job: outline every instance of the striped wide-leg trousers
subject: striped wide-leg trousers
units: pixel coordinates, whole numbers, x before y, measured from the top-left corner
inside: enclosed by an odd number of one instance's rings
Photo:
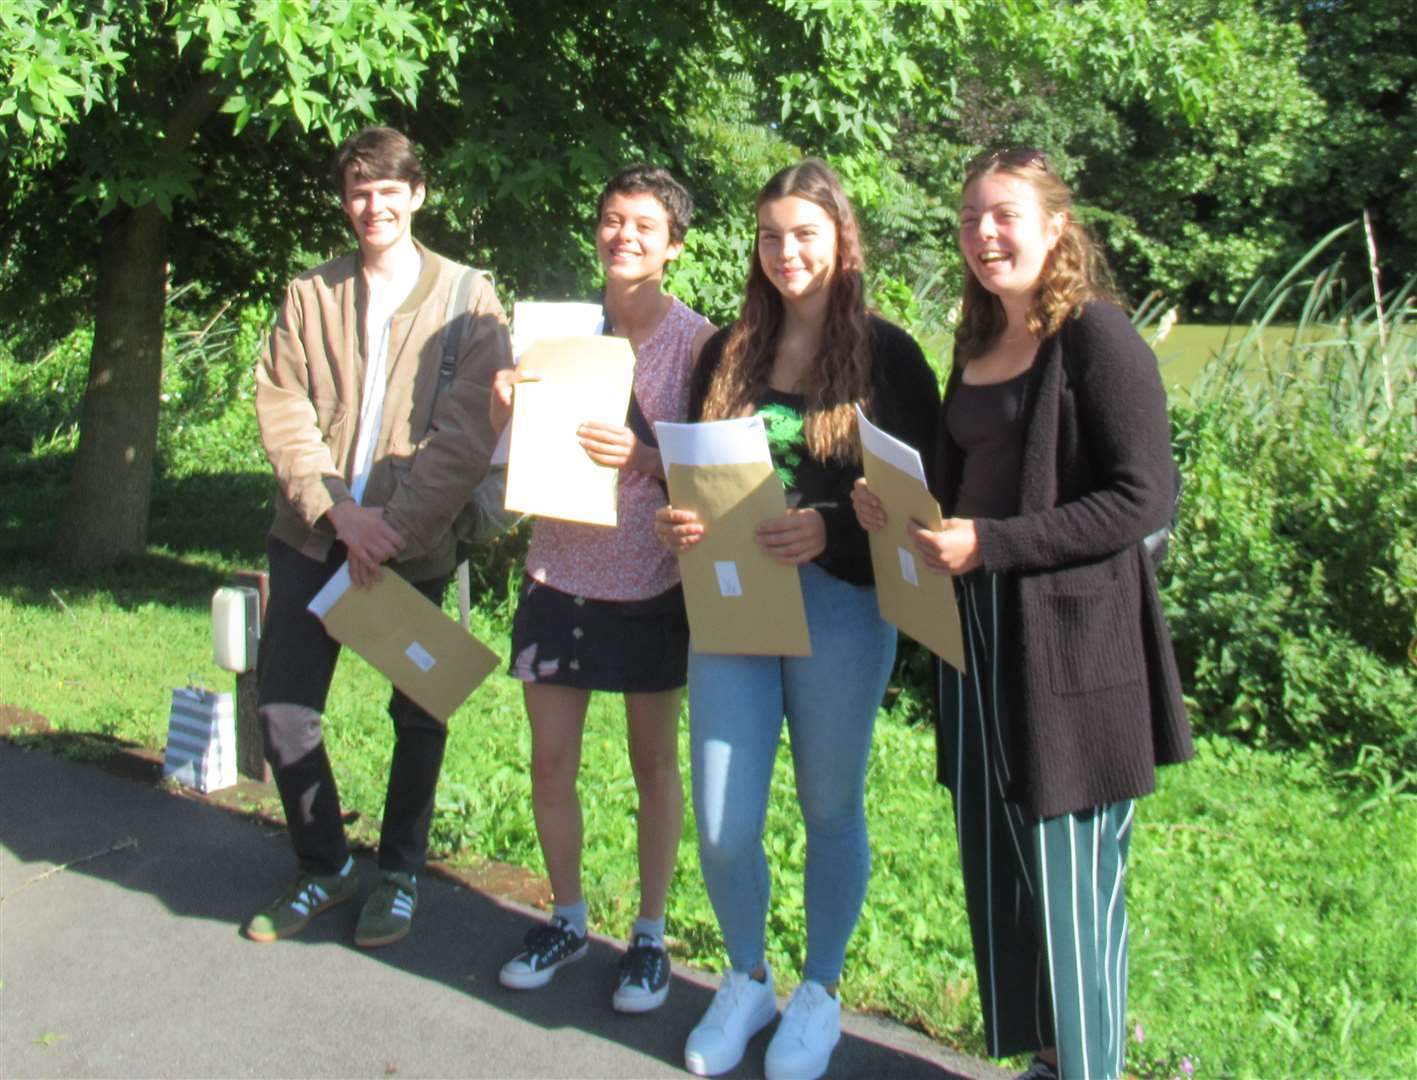
[[[1062,1080],[1106,1080],[1120,1076],[1123,1061],[1127,980],[1127,922],[1123,882],[1135,802],[1128,800],[1047,819],[1028,818],[1020,805],[1004,798],[1010,782],[1010,735],[1007,699],[1010,642],[1003,639],[1000,615],[1007,579],[977,570],[957,579],[968,669],[966,677],[940,663],[940,748],[945,777],[953,792],[959,848],[988,1048],[992,1057],[1010,1056],[1056,1045]]]

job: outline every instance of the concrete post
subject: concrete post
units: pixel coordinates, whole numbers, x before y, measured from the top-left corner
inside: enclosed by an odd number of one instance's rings
[[[263,754],[263,741],[257,710],[258,677],[256,669],[236,674],[236,727],[238,772],[241,776],[263,783],[270,782],[269,770]],[[268,601],[268,573],[261,571],[239,571],[235,574],[236,584],[257,590],[259,597],[259,614],[263,625]]]

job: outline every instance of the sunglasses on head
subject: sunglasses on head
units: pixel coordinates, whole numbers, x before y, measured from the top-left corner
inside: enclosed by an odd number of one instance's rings
[[[974,158],[967,167],[967,174],[971,176],[995,166],[1022,168],[1034,168],[1050,174],[1054,171],[1045,152],[1033,147],[1005,147],[986,152]]]

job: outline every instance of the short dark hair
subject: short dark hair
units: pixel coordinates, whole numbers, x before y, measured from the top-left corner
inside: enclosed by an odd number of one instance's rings
[[[426,185],[423,168],[410,140],[398,130],[384,126],[368,126],[346,139],[337,150],[332,165],[332,182],[342,200],[345,196],[345,181],[350,169],[359,180],[397,180],[407,182],[411,189]]]
[[[621,170],[606,185],[599,197],[597,208],[597,221],[603,212],[606,201],[614,194],[629,194],[650,193],[665,207],[669,220],[670,241],[676,243],[683,241],[693,214],[693,200],[688,191],[664,168],[643,164],[635,164]]]

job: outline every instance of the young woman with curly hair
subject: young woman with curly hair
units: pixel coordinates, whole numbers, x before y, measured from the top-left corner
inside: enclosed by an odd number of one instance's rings
[[[980,157],[968,171],[959,226],[967,289],[942,411],[934,487],[947,517],[941,532],[912,527],[917,547],[932,570],[955,575],[966,640],[967,675],[941,664],[938,725],[939,779],[951,788],[989,1052],[998,1057],[1038,1051],[1025,1077],[1117,1078],[1123,1065],[1128,957],[1124,878],[1135,800],[1155,788],[1155,768],[1193,755],[1172,648],[1143,538],[1165,524],[1176,492],[1165,397],[1155,358],[1111,296],[1104,260],[1071,211],[1071,193],[1038,150],[1007,150]],[[868,531],[886,524],[880,504],[859,480],[853,496],[860,522]]]
[[[846,948],[864,899],[870,869],[863,788],[873,724],[895,653],[896,631],[879,617],[866,537],[850,508],[850,488],[861,462],[853,408],[859,403],[878,424],[925,452],[933,444],[938,384],[915,342],[899,328],[867,313],[864,297],[864,255],[856,218],[836,176],[825,163],[810,158],[773,176],[756,199],[757,234],[741,317],[707,343],[691,391],[690,419],[712,420],[757,413],[767,424],[771,454],[788,492],[789,511],[758,526],[757,541],[772,557],[799,569],[811,644],[810,657],[713,655],[690,649],[689,682],[693,789],[702,869],[731,963],[712,1004],[686,1043],[686,1064],[697,1075],[715,1075],[737,1066],[749,1040],[777,1014],[772,977],[764,955],[770,874],[762,843],[771,777],[785,715],[799,800],[807,835],[805,891],[807,950],[804,972],[765,1055],[768,1077],[815,1077],[824,1072],[840,1033],[836,992]],[[661,509],[656,529],[667,546],[681,551],[702,539],[705,527],[692,512]]]

